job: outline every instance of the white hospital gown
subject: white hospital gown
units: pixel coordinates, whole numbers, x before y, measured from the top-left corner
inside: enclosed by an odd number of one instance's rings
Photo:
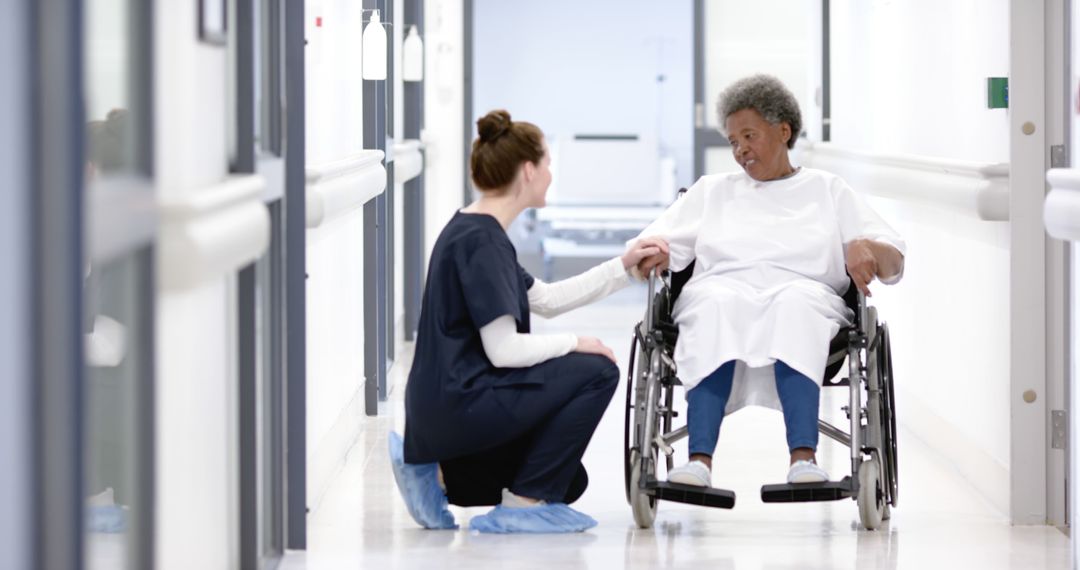
[[[751,404],[780,409],[772,366],[779,359],[821,386],[831,339],[853,317],[841,298],[849,283],[845,268],[844,245],[860,237],[888,244],[905,253],[905,242],[839,176],[805,167],[790,178],[758,183],[743,172],[704,176],[634,240],[649,236],[661,236],[670,243],[670,270],[679,271],[696,259],[695,271],[673,307],[673,316],[681,331],[674,355],[680,379],[689,390],[727,361],[737,360],[733,389],[725,412],[729,413]]]

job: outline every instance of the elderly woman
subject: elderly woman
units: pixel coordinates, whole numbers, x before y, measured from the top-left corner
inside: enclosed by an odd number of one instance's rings
[[[704,176],[631,244],[636,247],[652,244],[663,252],[642,262],[642,271],[664,263],[677,272],[696,260],[694,271],[672,311],[681,333],[674,355],[681,380],[688,390],[689,462],[669,472],[670,482],[710,487],[712,460],[724,416],[751,404],[781,409],[785,420],[790,460],[787,481],[793,483],[828,481],[828,474],[816,464],[817,424],[820,392],[830,339],[853,318],[841,297],[851,281],[868,296],[874,278],[891,285],[903,275],[905,243],[841,178],[827,172],[792,165],[789,155],[802,126],[799,107],[793,94],[775,77],[757,75],[735,82],[720,95],[718,112],[741,171]]]

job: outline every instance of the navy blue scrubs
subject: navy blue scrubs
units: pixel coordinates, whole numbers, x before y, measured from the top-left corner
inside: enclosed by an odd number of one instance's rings
[[[417,334],[414,360],[406,390],[405,462],[442,464],[449,502],[467,506],[498,503],[502,487],[514,493],[551,502],[569,502],[581,495],[587,480],[580,459],[618,383],[618,368],[604,356],[574,353],[525,368],[496,368],[485,354],[479,330],[500,316],[512,315],[521,334],[531,331],[527,292],[534,280],[518,263],[514,247],[494,216],[457,212],[440,235],[432,252]]]

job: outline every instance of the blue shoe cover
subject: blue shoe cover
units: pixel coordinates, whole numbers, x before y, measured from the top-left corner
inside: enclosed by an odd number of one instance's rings
[[[90,506],[86,508],[86,529],[89,532],[102,533],[121,533],[127,531],[127,514],[124,508],[117,505],[102,505],[100,506]]]
[[[475,517],[471,521],[470,526],[472,530],[484,533],[561,533],[582,532],[597,525],[596,521],[586,514],[577,511],[562,503],[553,503],[524,508],[510,508],[497,506],[487,514]]]
[[[448,502],[445,494],[438,484],[437,463],[421,464],[406,464],[403,458],[403,440],[397,433],[391,432],[388,439],[389,452],[395,481],[410,514],[417,523],[427,529],[458,529],[453,516],[447,508]]]

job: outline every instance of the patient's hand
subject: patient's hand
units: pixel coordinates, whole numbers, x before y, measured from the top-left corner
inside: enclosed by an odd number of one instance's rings
[[[648,259],[667,252],[667,244],[662,239],[656,238],[646,238],[634,244],[621,258],[623,264],[624,270],[629,270],[633,267],[638,266],[644,259]]]
[[[654,252],[641,258],[636,264],[636,272],[643,278],[647,277],[650,271],[654,269],[661,270],[667,269],[669,262],[669,257],[670,251],[668,243],[663,238],[656,236],[644,238],[637,243],[634,247],[649,248],[656,248]]]
[[[847,245],[846,258],[846,265],[848,273],[859,290],[868,297],[872,296],[868,286],[878,274],[878,263],[870,242],[866,240],[855,240]]]

